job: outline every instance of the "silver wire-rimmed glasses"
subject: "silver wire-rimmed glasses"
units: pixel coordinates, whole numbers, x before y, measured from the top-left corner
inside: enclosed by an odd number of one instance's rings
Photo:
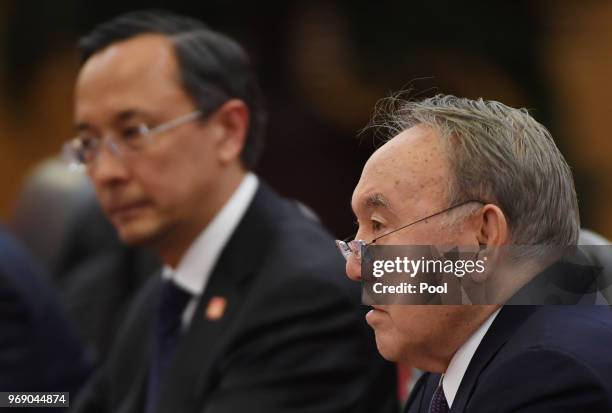
[[[361,259],[361,255],[364,248],[375,243],[382,238],[397,232],[418,223],[447,212],[451,210],[467,204],[476,202],[485,205],[486,202],[478,200],[468,200],[463,202],[458,203],[438,212],[432,214],[390,231],[373,239],[372,241],[368,243],[360,239],[353,239],[354,236],[349,237],[344,240],[335,240],[336,244],[340,252],[347,261],[352,254],[359,262]]]
[[[122,128],[121,133],[116,136],[110,133],[102,137],[91,135],[84,133],[70,140],[63,145],[62,152],[62,158],[68,164],[71,169],[82,170],[94,162],[98,155],[103,145],[109,147],[114,154],[121,156],[127,153],[136,152],[142,149],[152,141],[154,136],[195,120],[201,117],[201,111],[197,110],[178,117],[154,127],[150,127],[144,123],[131,127],[126,127]]]

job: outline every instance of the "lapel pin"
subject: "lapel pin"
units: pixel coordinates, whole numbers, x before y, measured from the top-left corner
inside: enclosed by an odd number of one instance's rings
[[[227,305],[227,301],[224,297],[218,296],[213,296],[209,301],[205,312],[205,316],[208,320],[215,321],[221,319],[226,309]]]

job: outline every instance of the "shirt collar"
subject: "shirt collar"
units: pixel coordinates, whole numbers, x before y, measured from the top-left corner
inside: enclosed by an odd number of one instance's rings
[[[249,171],[230,198],[209,224],[198,236],[183,256],[175,269],[166,265],[162,271],[162,279],[172,279],[178,285],[194,295],[202,295],[214,266],[223,249],[240,221],[244,215],[254,196],[259,184],[258,177]]]
[[[451,407],[461,382],[470,362],[482,340],[499,312],[501,308],[491,315],[468,339],[457,351],[452,358],[444,375],[442,381],[443,391],[449,406]]]

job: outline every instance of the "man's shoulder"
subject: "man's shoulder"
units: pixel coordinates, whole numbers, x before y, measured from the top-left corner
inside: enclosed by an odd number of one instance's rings
[[[252,205],[252,214],[246,216],[244,225],[251,225],[255,220],[262,231],[257,234],[264,234],[252,241],[259,244],[259,250],[262,255],[258,272],[263,279],[276,278],[280,282],[299,279],[309,279],[313,282],[329,283],[345,288],[350,284],[344,274],[344,262],[336,247],[332,236],[309,210],[297,201],[284,198],[262,182]],[[282,278],[277,278],[278,274],[282,274]]]
[[[606,306],[576,305],[567,305],[563,306],[534,306],[529,308],[521,306],[505,306],[493,324],[483,343],[486,347],[496,338],[503,342],[486,370],[490,370],[513,359],[515,368],[527,368],[533,371],[538,370],[538,362],[528,366],[521,366],[517,361],[529,359],[523,355],[544,357],[548,354],[554,357],[567,357],[572,359],[574,363],[591,366],[597,371],[607,365],[612,376],[612,353],[608,350],[612,344],[612,311]],[[518,321],[513,325],[510,321],[513,317]]]
[[[580,406],[593,406],[594,412],[602,406],[612,407],[612,354],[609,350],[612,343],[612,314],[608,307],[602,306],[546,306],[538,307],[520,324],[479,375],[477,389],[471,401],[471,407],[501,402],[508,406],[534,406],[522,411],[555,411],[548,409],[556,405],[562,408],[574,405],[580,410]],[[506,313],[523,312],[523,308],[510,306],[503,309]],[[538,403],[542,403],[541,410],[537,410]],[[497,401],[492,399],[494,393]]]
[[[604,306],[504,306],[485,336],[469,366],[453,405],[459,411],[535,412],[539,413],[565,411],[609,412],[612,408],[612,355],[609,351],[612,340],[612,324],[610,310]]]
[[[90,365],[89,353],[85,352],[69,321],[63,312],[50,285],[45,280],[42,271],[21,245],[0,227],[0,290],[3,312],[0,322],[0,338],[3,355],[1,362],[0,386],[8,390],[54,390],[67,389],[75,392],[89,373]],[[43,373],[34,375],[34,371]]]
[[[596,361],[602,353],[608,353],[608,358],[612,359],[612,354],[608,350],[612,344],[612,311],[606,306],[576,305],[568,306],[542,306],[537,308],[516,331],[510,338],[504,348],[504,352],[521,351],[539,349],[546,349],[574,355],[579,360]],[[511,307],[504,311],[514,311]]]
[[[273,227],[284,240],[296,240],[304,237],[331,238],[331,236],[323,226],[319,220],[315,212],[308,207],[297,200],[283,197],[263,181],[260,181],[259,187],[255,196],[245,216],[245,220],[256,219],[259,223]]]
[[[10,282],[13,287],[22,290],[26,294],[31,288],[38,287],[37,278],[43,278],[41,270],[23,246],[14,238],[10,234],[6,229],[0,226],[0,270],[4,275],[7,284]]]
[[[19,301],[24,310],[28,311],[33,318],[45,318],[59,314],[59,308],[52,286],[48,283],[47,276],[43,269],[34,259],[23,245],[9,234],[4,228],[0,227],[0,290],[4,298],[5,305],[10,299],[14,304]]]

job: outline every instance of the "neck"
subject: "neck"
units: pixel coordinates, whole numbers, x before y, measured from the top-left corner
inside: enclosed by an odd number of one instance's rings
[[[522,288],[526,285],[539,273],[552,262],[537,262],[534,260],[523,260],[518,262],[514,261],[505,265],[500,266],[500,270],[496,271],[493,279],[486,283],[487,287],[486,302],[491,303],[501,304],[507,301]]]
[[[196,215],[176,224],[165,234],[157,245],[153,245],[152,248],[166,265],[176,268],[185,254],[198,236],[201,234],[225,205],[237,189],[246,175],[246,170],[241,166],[234,168],[229,168],[215,184],[214,188],[211,191],[206,193],[204,199],[200,200],[198,208],[196,208]]]
[[[453,318],[448,331],[453,332],[442,339],[438,340],[438,346],[434,347],[429,346],[428,354],[421,359],[412,364],[419,369],[435,373],[445,373],[453,357],[456,353],[480,327],[500,306],[496,305],[469,305],[466,309],[465,313],[457,318]],[[464,306],[443,306],[451,311]]]

